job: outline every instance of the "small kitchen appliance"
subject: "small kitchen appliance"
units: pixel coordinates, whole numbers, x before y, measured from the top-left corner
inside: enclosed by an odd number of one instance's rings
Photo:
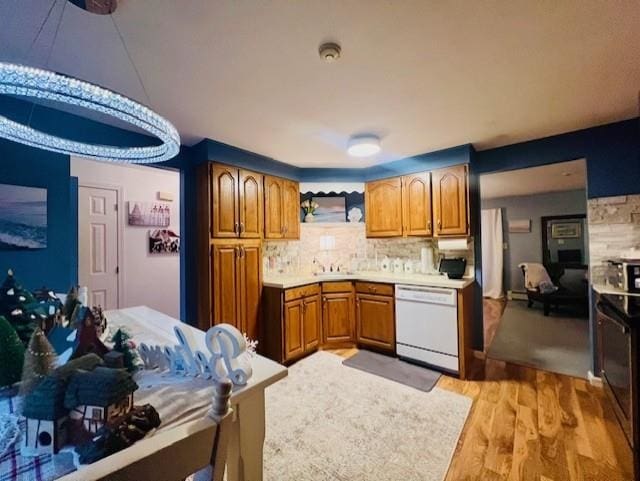
[[[462,279],[464,275],[466,268],[466,258],[463,257],[451,258],[448,259],[444,257],[440,261],[438,270],[442,274],[446,274],[449,279]]]
[[[607,283],[613,287],[626,292],[636,293],[640,293],[640,259],[614,259],[607,261]]]

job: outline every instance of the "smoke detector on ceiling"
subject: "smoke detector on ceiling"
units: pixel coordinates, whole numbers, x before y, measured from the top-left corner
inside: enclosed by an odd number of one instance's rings
[[[319,54],[321,58],[326,62],[330,63],[336,61],[340,57],[341,53],[341,47],[336,43],[331,42],[329,43],[325,43],[319,46]]]

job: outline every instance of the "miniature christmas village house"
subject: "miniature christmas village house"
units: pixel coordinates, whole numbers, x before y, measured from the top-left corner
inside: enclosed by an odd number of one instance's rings
[[[74,374],[67,388],[64,404],[70,411],[69,417],[73,420],[82,422],[84,427],[88,432],[95,433],[105,424],[129,412],[133,406],[133,392],[139,387],[126,370],[98,367],[92,371],[88,372],[81,371]]]
[[[47,376],[24,400],[23,414],[26,419],[26,424],[21,451],[24,456],[34,456],[44,454],[56,454],[66,441],[67,425],[68,420],[67,416],[68,412],[64,405],[66,381],[62,378],[57,376]]]

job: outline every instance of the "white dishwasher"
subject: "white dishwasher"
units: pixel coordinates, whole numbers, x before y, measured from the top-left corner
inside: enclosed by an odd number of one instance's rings
[[[434,367],[455,373],[459,373],[458,350],[457,293],[455,289],[438,288],[404,285],[396,285],[395,291],[396,319],[396,350],[399,357],[424,363]]]

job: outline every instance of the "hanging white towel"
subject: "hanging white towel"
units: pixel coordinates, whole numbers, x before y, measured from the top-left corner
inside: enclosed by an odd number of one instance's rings
[[[481,212],[481,231],[482,253],[482,274],[483,296],[493,298],[503,298],[503,237],[502,214],[501,209],[483,209]]]

